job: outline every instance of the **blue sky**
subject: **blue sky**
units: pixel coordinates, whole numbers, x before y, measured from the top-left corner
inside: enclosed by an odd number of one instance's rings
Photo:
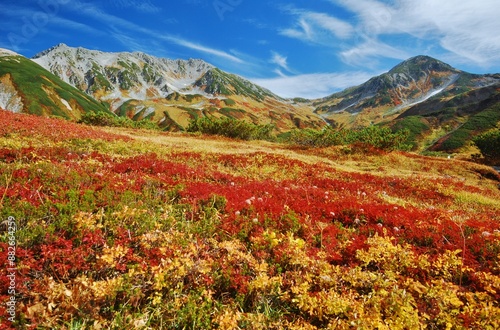
[[[313,1],[187,0],[167,1],[145,0],[2,0],[0,4],[0,46],[30,57],[59,43],[109,52],[142,51],[155,56],[176,59],[200,58],[226,71],[240,75],[270,89],[281,96],[317,98],[364,82],[372,76],[385,72],[403,60],[420,54],[432,56],[463,70],[475,73],[500,73],[500,8],[498,0],[318,0]]]

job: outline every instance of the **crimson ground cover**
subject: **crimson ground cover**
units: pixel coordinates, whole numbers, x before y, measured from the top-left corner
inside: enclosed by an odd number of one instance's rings
[[[0,203],[2,220],[15,217],[18,229],[16,233],[16,322],[7,321],[5,303],[0,306],[2,328],[150,328],[229,329],[414,328],[500,328],[500,198],[497,174],[481,165],[398,153],[383,153],[375,150],[295,149],[278,145],[249,151],[244,142],[226,142],[241,145],[241,150],[203,151],[157,143],[158,139],[168,141],[177,135],[159,134],[149,143],[139,142],[116,131],[112,133],[63,121],[0,111]],[[1,301],[7,302],[9,282],[4,269],[0,277]],[[3,232],[0,247],[0,259],[7,260],[7,233]],[[214,138],[186,137],[186,142],[211,144]],[[375,170],[363,170],[363,166],[374,163]],[[135,130],[136,135],[151,134]]]

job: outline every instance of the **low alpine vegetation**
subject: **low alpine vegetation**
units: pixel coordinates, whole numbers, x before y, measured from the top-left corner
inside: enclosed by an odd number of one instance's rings
[[[10,283],[4,272],[0,278],[0,321],[3,329],[407,329],[500,329],[500,193],[496,181],[477,175],[487,167],[476,164],[395,152],[328,156],[331,150],[283,148],[280,144],[252,144],[239,141],[224,141],[153,131],[137,131],[137,140],[70,122],[0,111],[0,219],[16,218],[16,320],[12,323],[6,319],[6,302],[11,300],[8,290]],[[8,260],[9,234],[3,226],[0,230],[0,260]],[[199,148],[201,143],[210,144],[210,149]],[[344,160],[361,165],[344,166]]]
[[[483,156],[491,163],[495,163],[500,165],[500,129],[495,129],[497,130],[492,130],[482,134],[474,138],[474,142],[480,150]]]
[[[148,119],[144,119],[137,121],[135,121],[125,116],[118,116],[102,112],[89,112],[84,114],[79,121],[79,123],[83,123],[89,125],[97,126],[120,127],[146,129],[159,130],[160,129],[158,125],[152,121]]]
[[[395,132],[386,127],[370,126],[365,128],[357,130],[345,129],[344,128],[338,129],[327,127],[321,130],[305,129],[292,131],[289,139],[290,143],[306,147],[325,147],[354,144],[368,146],[379,149],[388,151],[399,150],[409,150],[413,147],[406,143],[410,132],[406,129]]]
[[[227,117],[218,118],[212,117],[203,117],[192,120],[186,130],[189,132],[199,132],[204,134],[217,135],[244,140],[273,140],[274,138],[272,133],[274,129],[274,125],[264,125],[249,123],[243,120],[239,120]]]

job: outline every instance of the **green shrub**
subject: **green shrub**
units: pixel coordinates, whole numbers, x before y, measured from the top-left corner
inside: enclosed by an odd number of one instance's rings
[[[419,141],[423,135],[431,129],[430,127],[424,118],[420,116],[410,116],[398,121],[393,125],[390,126],[393,131],[397,131],[405,129],[409,129],[409,134],[408,138],[406,142],[411,145],[413,149],[419,146]]]
[[[406,143],[410,132],[406,129],[401,130],[394,133],[388,127],[370,126],[360,130],[338,129],[338,130],[328,127],[321,130],[307,129],[292,131],[289,137],[289,142],[300,146],[311,147],[326,147],[340,145],[348,145],[353,144],[370,146],[378,149],[387,150],[408,150],[412,147]]]
[[[342,145],[349,144],[350,136],[349,138],[350,131],[342,129],[340,130],[335,130],[329,127],[325,127],[325,128],[321,130],[307,129],[298,129],[291,131],[288,138],[290,143],[302,146],[309,147],[325,147],[337,145]]]
[[[145,129],[158,130],[160,129],[158,125],[150,120],[146,119],[138,121],[134,121],[127,117],[122,117],[101,112],[89,112],[84,114],[79,121],[79,123],[83,123],[88,125],[99,126],[121,127]]]
[[[411,146],[405,143],[407,140],[410,133],[408,129],[405,129],[394,132],[389,128],[385,127],[374,126],[370,126],[358,131],[356,131],[353,133],[355,137],[355,141],[364,144],[380,149],[385,150],[410,150]]]
[[[480,135],[475,137],[473,141],[480,150],[484,157],[490,160],[500,161],[500,129],[489,131]]]
[[[457,129],[457,130],[451,133],[446,140],[445,139],[441,145],[440,144],[439,150],[452,152],[458,150],[466,145],[466,143],[470,138],[473,132],[469,130],[463,129]]]
[[[500,119],[500,105],[497,104],[469,117],[466,122],[454,131],[450,133],[449,137],[440,145],[439,150],[448,151],[455,151],[467,145],[468,142],[474,139],[477,134],[482,133],[495,128]],[[455,117],[455,114],[451,115]]]
[[[224,102],[226,106],[232,106],[236,104],[237,103],[233,100],[228,98],[229,99],[224,99],[223,102]]]
[[[192,120],[186,129],[189,132],[200,132],[205,134],[218,135],[245,140],[252,140],[256,139],[269,140],[273,140],[272,132],[275,126],[271,125],[261,125],[249,123],[245,121],[228,118],[222,118],[218,119],[213,117],[203,117]]]

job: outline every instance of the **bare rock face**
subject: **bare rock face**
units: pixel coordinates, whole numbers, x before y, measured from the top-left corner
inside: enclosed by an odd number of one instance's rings
[[[13,112],[19,113],[23,111],[24,106],[22,100],[13,83],[10,75],[6,75],[0,78],[0,109],[4,109],[9,110]]]

